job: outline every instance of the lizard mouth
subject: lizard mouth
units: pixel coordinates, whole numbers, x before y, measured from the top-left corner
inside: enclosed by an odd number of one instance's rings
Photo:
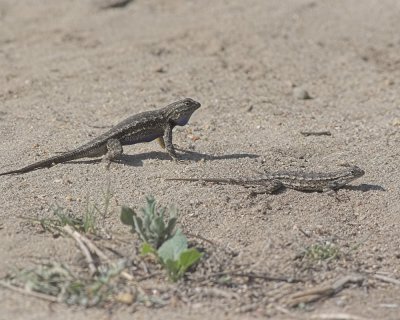
[[[196,110],[201,107],[201,104],[198,102],[194,102],[193,106],[194,110]]]

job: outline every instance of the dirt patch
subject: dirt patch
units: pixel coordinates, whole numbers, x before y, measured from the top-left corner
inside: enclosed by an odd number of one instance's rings
[[[152,194],[164,205],[174,203],[179,209],[179,223],[185,232],[210,240],[213,244],[200,243],[208,254],[187,279],[176,284],[167,283],[164,277],[148,278],[143,285],[165,293],[169,303],[161,308],[119,306],[111,309],[84,309],[45,302],[0,288],[0,319],[56,319],[132,318],[132,313],[141,318],[244,318],[262,317],[318,319],[340,317],[347,319],[397,319],[399,312],[399,239],[398,235],[399,215],[399,115],[400,8],[397,1],[251,1],[132,1],[123,5],[105,5],[105,1],[2,1],[0,5],[0,69],[0,143],[2,172],[17,168],[86,142],[132,114],[157,108],[184,97],[190,97],[202,103],[188,125],[174,130],[174,143],[179,147],[184,163],[173,163],[156,143],[141,144],[125,148],[122,163],[113,164],[108,172],[101,163],[81,162],[64,164],[22,175],[1,177],[0,277],[15,269],[45,261],[74,263],[80,252],[72,241],[37,232],[24,218],[52,217],[54,206],[59,205],[78,215],[84,211],[87,200],[100,203],[109,181],[114,194],[106,227],[113,235],[132,236],[119,221],[119,205],[141,206],[146,195]],[[337,198],[318,193],[304,193],[290,190],[274,195],[248,196],[247,190],[237,186],[164,181],[174,177],[246,177],[262,170],[334,171],[342,164],[358,165],[366,171],[365,175],[337,193]],[[312,302],[293,307],[288,300],[321,295]],[[294,88],[306,90],[311,99],[300,99]],[[134,253],[129,242],[119,246],[128,255]],[[305,135],[301,132],[327,132],[331,135]],[[346,282],[340,287],[341,280],[356,279],[360,274],[363,280]]]

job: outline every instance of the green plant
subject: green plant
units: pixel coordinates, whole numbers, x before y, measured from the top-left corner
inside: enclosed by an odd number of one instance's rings
[[[96,228],[99,224],[98,221],[98,217],[102,218],[100,220],[104,225],[104,221],[107,217],[109,213],[110,202],[113,196],[113,195],[110,189],[110,181],[108,181],[107,187],[105,191],[102,191],[103,195],[103,199],[102,208],[96,203],[92,203],[90,200],[89,195],[87,197],[87,202],[86,209],[82,218],[83,224],[83,229],[85,233],[91,232],[92,233],[96,233]]]
[[[110,300],[114,294],[118,292],[118,276],[123,271],[126,266],[125,261],[120,260],[118,264],[112,267],[103,267],[98,275],[94,277],[79,276],[69,270],[69,268],[63,264],[55,263],[51,263],[37,266],[31,269],[22,269],[14,273],[9,275],[4,279],[0,281],[0,285],[3,284],[10,288],[18,288],[28,293],[39,293],[41,297],[51,301],[63,302],[67,304],[89,307],[98,305]]]
[[[340,251],[338,247],[330,242],[326,242],[326,243],[315,244],[311,245],[305,249],[304,253],[304,257],[310,260],[315,261],[324,261],[329,260],[329,261],[336,258],[340,255]]]
[[[187,270],[201,259],[202,255],[196,248],[189,248],[186,236],[178,229],[174,231],[177,220],[176,214],[176,210],[173,206],[169,210],[169,218],[167,222],[164,221],[165,217],[166,208],[156,208],[156,200],[152,197],[146,197],[147,207],[140,209],[144,218],[138,217],[133,209],[126,207],[122,207],[121,212],[121,222],[132,227],[132,232],[138,233],[143,242],[141,250],[142,254],[154,254],[167,271],[169,277],[172,281],[176,281],[182,277]]]
[[[173,281],[179,280],[189,268],[200,260],[203,254],[199,252],[196,248],[188,248],[187,239],[185,235],[178,229],[172,238],[163,243],[161,247],[157,250],[147,243],[144,243],[142,247],[142,254],[147,254],[151,253],[156,255],[167,271],[169,278]]]
[[[57,206],[53,211],[55,218],[43,218],[39,220],[31,219],[34,221],[38,221],[44,230],[49,231],[53,231],[55,230],[60,231],[60,227],[61,228],[68,225],[79,231],[85,231],[84,222],[83,220],[65,212],[64,208]]]
[[[91,210],[89,205],[88,203],[87,209],[84,214],[82,220],[82,228],[85,234],[90,232],[94,234],[96,233],[96,215],[94,210]]]
[[[132,227],[132,232],[136,232],[144,242],[148,243],[153,247],[157,249],[167,240],[174,236],[174,230],[177,220],[176,207],[170,207],[168,211],[170,216],[166,222],[165,212],[168,210],[164,207],[156,208],[156,200],[150,196],[146,198],[147,206],[140,209],[143,217],[139,217],[133,209],[123,206],[121,212],[121,222]]]
[[[99,221],[103,223],[109,214],[110,200],[112,199],[113,195],[110,190],[110,183],[108,183],[107,188],[103,193],[103,202],[101,206],[94,202],[90,201],[89,195],[87,198],[86,207],[81,219],[67,212],[63,207],[57,206],[53,209],[54,218],[33,219],[29,219],[30,221],[39,222],[43,229],[47,231],[60,231],[61,228],[67,225],[80,232],[96,234],[99,228]]]

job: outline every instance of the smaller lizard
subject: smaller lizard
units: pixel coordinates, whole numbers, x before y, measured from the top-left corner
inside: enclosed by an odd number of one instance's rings
[[[115,159],[123,153],[123,145],[131,145],[144,142],[148,142],[157,139],[161,146],[166,149],[171,158],[175,160],[178,158],[172,140],[172,129],[176,126],[183,126],[187,124],[191,116],[202,104],[189,98],[181,100],[174,102],[160,109],[156,110],[139,113],[128,118],[113,127],[108,131],[87,143],[72,150],[34,163],[21,168],[1,173],[0,176],[11,174],[20,174],[47,167],[51,167],[52,165],[86,157],[97,157],[104,156],[103,159],[109,162]]]
[[[258,190],[252,193],[273,193],[284,187],[301,191],[314,191],[321,192],[334,191],[365,174],[364,170],[356,166],[352,166],[338,171],[327,173],[323,173],[311,172],[307,173],[291,171],[271,173],[261,174],[259,177],[246,179],[212,178],[170,178],[165,180],[196,181],[200,181],[216,183],[233,184],[248,187],[258,188]]]

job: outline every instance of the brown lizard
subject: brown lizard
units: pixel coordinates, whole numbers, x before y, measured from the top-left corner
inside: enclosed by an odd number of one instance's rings
[[[172,129],[176,126],[183,126],[187,124],[194,111],[198,109],[202,104],[189,98],[187,98],[167,105],[163,108],[157,110],[144,112],[134,115],[119,123],[108,131],[89,142],[70,151],[34,163],[21,168],[1,173],[0,175],[17,174],[25,173],[31,171],[41,168],[50,167],[55,164],[86,157],[97,157],[104,156],[104,159],[109,162],[121,155],[123,151],[122,146],[127,145],[131,145],[144,142],[149,142],[156,139],[160,142],[161,146],[165,147],[172,159],[176,160],[177,156],[172,141]]]
[[[364,170],[356,166],[351,166],[334,172],[324,173],[311,172],[307,173],[291,171],[287,171],[272,173],[261,174],[259,177],[246,179],[214,178],[170,178],[165,180],[196,181],[200,181],[216,183],[234,184],[249,187],[256,187],[259,189],[254,193],[272,193],[284,187],[301,191],[316,191],[323,192],[336,190],[365,174]]]

